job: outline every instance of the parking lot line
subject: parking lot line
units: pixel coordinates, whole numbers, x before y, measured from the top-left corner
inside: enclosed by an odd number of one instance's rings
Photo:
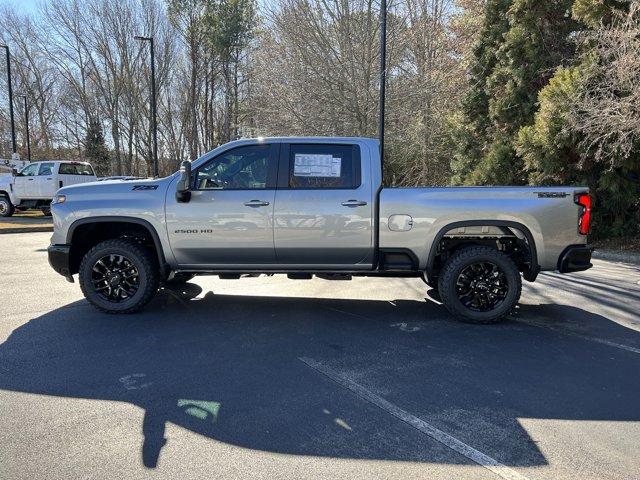
[[[350,379],[346,378],[325,365],[313,359],[304,357],[298,359],[311,368],[321,373],[342,386],[350,390],[363,399],[375,405],[446,446],[481,466],[486,468],[504,479],[513,480],[529,480],[525,476],[483,453],[395,405]]]
[[[612,347],[628,351],[633,353],[640,354],[640,348],[633,347],[625,344],[621,344],[604,339],[589,336],[569,331],[553,326],[548,325],[544,323],[535,321],[518,319],[517,322],[528,325],[553,331],[562,335],[573,337],[606,345]]]

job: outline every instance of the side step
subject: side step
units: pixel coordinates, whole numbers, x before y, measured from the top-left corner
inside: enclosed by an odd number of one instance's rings
[[[312,279],[312,274],[310,273],[306,273],[303,272],[299,273],[288,273],[287,276],[289,279],[304,280],[308,280]]]
[[[320,278],[326,280],[330,280],[334,281],[337,280],[341,281],[346,280],[352,280],[352,276],[351,274],[329,273],[317,273],[315,277]]]

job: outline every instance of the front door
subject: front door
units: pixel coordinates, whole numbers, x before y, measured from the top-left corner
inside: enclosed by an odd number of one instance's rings
[[[292,268],[333,269],[371,269],[373,261],[373,219],[374,193],[371,187],[370,171],[361,166],[361,147],[356,144],[291,143],[282,147],[274,219],[274,235],[277,261]]]
[[[14,179],[14,193],[21,199],[29,199],[38,198],[36,181],[39,164],[37,163],[31,163],[22,169]]]
[[[273,211],[275,199],[275,187],[277,172],[277,144],[259,144],[233,148],[213,158],[194,171],[191,198],[188,203],[179,203],[171,193],[167,196],[166,213],[168,233],[173,253],[181,267],[204,268],[239,269],[275,263],[273,235]]]

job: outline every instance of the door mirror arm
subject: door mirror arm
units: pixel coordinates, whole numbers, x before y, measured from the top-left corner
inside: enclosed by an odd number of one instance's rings
[[[185,203],[189,202],[191,197],[191,161],[186,160],[181,163],[180,170],[180,177],[177,183],[176,190],[176,199],[178,202]]]

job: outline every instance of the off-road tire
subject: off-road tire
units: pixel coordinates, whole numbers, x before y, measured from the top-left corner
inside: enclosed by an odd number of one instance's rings
[[[112,314],[123,313],[127,314],[139,311],[151,300],[158,291],[160,279],[160,274],[157,260],[153,252],[134,241],[122,239],[114,239],[104,241],[90,249],[82,259],[79,270],[79,281],[81,289],[86,299],[99,310]],[[101,297],[96,291],[92,282],[92,269],[96,262],[105,256],[112,254],[126,256],[134,265],[138,271],[139,285],[137,290],[133,296],[119,302],[110,302]]]
[[[15,211],[15,207],[14,206],[6,195],[0,195],[0,217],[11,217]]]
[[[438,282],[438,290],[443,303],[450,313],[460,320],[467,323],[482,324],[496,323],[503,320],[505,316],[512,312],[520,298],[522,285],[521,276],[515,263],[509,256],[493,248],[484,246],[470,246],[460,250],[448,259],[439,275]],[[508,286],[506,295],[502,302],[493,309],[488,311],[476,311],[465,306],[459,298],[456,286],[460,273],[467,267],[478,262],[489,262],[497,266],[502,272]]]

